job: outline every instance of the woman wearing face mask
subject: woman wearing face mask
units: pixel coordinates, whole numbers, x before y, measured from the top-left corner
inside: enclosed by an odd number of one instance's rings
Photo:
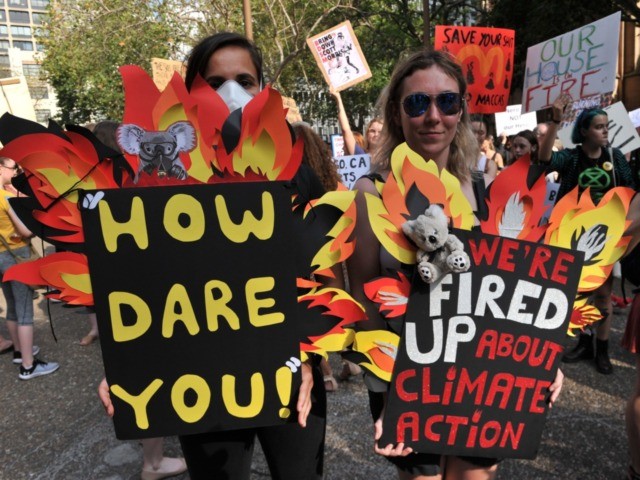
[[[302,366],[302,381],[296,406],[298,416],[286,425],[180,436],[180,440],[190,477],[195,480],[201,479],[222,478],[237,480],[249,480],[255,440],[259,439],[273,478],[285,480],[313,480],[322,478],[326,413],[326,396],[322,375],[317,365],[304,362]],[[261,53],[254,43],[237,33],[219,33],[206,38],[193,48],[189,58],[185,82],[189,90],[198,74],[223,98],[230,110],[230,122],[233,116],[240,121],[243,107],[263,88],[263,70]],[[308,167],[301,168],[294,182],[304,198],[317,198],[325,192],[321,184]],[[110,401],[107,384],[104,380],[100,388],[100,396],[108,414],[113,415],[113,406]]]
[[[462,191],[476,212],[482,200],[475,185],[487,179],[486,175],[472,173],[479,153],[479,146],[471,129],[465,100],[466,82],[461,68],[448,54],[438,51],[426,50],[414,54],[399,63],[395,68],[383,99],[384,117],[383,141],[380,152],[378,171],[357,181],[354,188],[358,190],[357,195],[356,250],[348,262],[349,277],[353,295],[365,308],[369,319],[361,327],[374,330],[384,329],[385,325],[376,307],[364,293],[364,284],[392,269],[400,271],[402,267],[381,245],[368,222],[367,203],[364,194],[379,195],[373,180],[386,181],[389,174],[391,154],[396,147],[404,142],[426,161],[433,160],[439,169],[446,169],[460,181]],[[489,479],[495,476],[497,460],[489,458],[442,456],[426,452],[414,453],[402,443],[395,445],[379,445],[377,441],[382,435],[381,415],[384,410],[387,385],[369,376],[364,378],[370,391],[370,408],[375,423],[376,453],[386,456],[397,468],[400,480],[441,480],[446,469],[446,479]],[[551,401],[555,401],[561,387],[563,374],[559,373],[552,387]]]
[[[617,186],[635,188],[635,184],[629,164],[619,149],[609,147],[608,132],[608,117],[606,112],[598,108],[586,109],[581,112],[574,125],[571,138],[576,147],[556,152],[551,151],[565,107],[573,100],[566,94],[562,94],[552,103],[553,121],[549,124],[547,133],[540,146],[539,160],[543,162],[549,162],[549,170],[557,171],[560,176],[559,199],[578,185],[581,192],[588,187],[594,203],[598,203],[607,191]],[[596,328],[595,350],[593,336],[590,329],[580,334],[578,344],[572,349],[566,352],[562,359],[565,363],[573,363],[585,359],[590,360],[595,359],[596,370],[602,374],[611,374],[613,370],[608,354],[608,341],[612,316],[612,307],[611,298],[613,277],[611,275],[607,280],[594,294],[594,304],[604,316]]]

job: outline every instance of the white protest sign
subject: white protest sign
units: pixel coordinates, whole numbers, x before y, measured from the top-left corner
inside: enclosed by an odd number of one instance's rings
[[[330,136],[331,142],[332,156],[335,158],[342,157],[346,153],[344,149],[344,139],[342,135],[337,134],[333,134]]]
[[[640,127],[640,108],[639,108],[628,113],[633,126],[636,128]]]
[[[345,21],[306,40],[328,85],[332,86],[336,91],[340,91],[370,78],[372,74],[349,21]]]
[[[521,105],[509,105],[505,112],[499,112],[495,114],[496,131],[499,136],[503,133],[507,135],[514,135],[523,130],[532,130],[537,126],[537,121],[535,112],[521,114]]]
[[[353,188],[353,184],[362,176],[366,174],[370,171],[371,163],[370,156],[367,154],[359,154],[361,155],[344,156],[333,159],[338,168],[338,173],[340,174],[342,183],[350,190]]]
[[[627,112],[624,106],[620,101],[602,109],[607,112],[609,122],[608,125],[608,138],[611,146],[620,149],[624,155],[640,147],[640,136],[635,129]],[[572,148],[576,146],[571,140],[571,135],[573,128],[573,123],[558,131],[558,137],[565,148]]]
[[[549,107],[561,92],[568,92],[574,100],[596,94],[613,91],[615,83],[621,13],[617,13],[536,45],[528,48],[523,91],[523,112],[531,112]]]

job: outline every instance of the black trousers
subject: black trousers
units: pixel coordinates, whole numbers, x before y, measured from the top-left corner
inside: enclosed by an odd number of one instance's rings
[[[316,366],[313,370],[312,408],[305,428],[299,427],[294,409],[291,423],[277,426],[179,436],[191,480],[249,480],[253,453],[256,438],[259,440],[265,455],[273,480],[318,480],[322,478],[326,420],[326,395],[322,375]]]

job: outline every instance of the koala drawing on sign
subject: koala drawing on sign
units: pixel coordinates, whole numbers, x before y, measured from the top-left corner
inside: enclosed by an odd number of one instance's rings
[[[123,151],[129,154],[138,155],[140,161],[138,171],[133,183],[138,183],[140,172],[144,171],[149,175],[156,169],[158,177],[174,177],[180,180],[186,179],[188,175],[185,167],[179,157],[180,152],[188,152],[194,149],[196,145],[196,139],[195,130],[191,123],[186,121],[180,121],[172,124],[164,131],[147,131],[134,124],[123,124],[117,130],[117,141]]]
[[[416,255],[418,272],[425,283],[432,283],[450,272],[460,273],[466,271],[470,268],[470,260],[464,249],[464,244],[454,235],[449,233],[448,226],[448,219],[440,205],[432,204],[426,209],[424,214],[419,215],[415,220],[409,220],[402,225],[402,229],[405,235],[413,241],[418,248]]]

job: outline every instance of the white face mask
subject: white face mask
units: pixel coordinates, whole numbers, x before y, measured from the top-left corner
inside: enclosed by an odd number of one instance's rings
[[[234,80],[227,80],[216,90],[230,110],[232,112],[239,108],[243,109],[245,106],[254,96],[250,93]]]

